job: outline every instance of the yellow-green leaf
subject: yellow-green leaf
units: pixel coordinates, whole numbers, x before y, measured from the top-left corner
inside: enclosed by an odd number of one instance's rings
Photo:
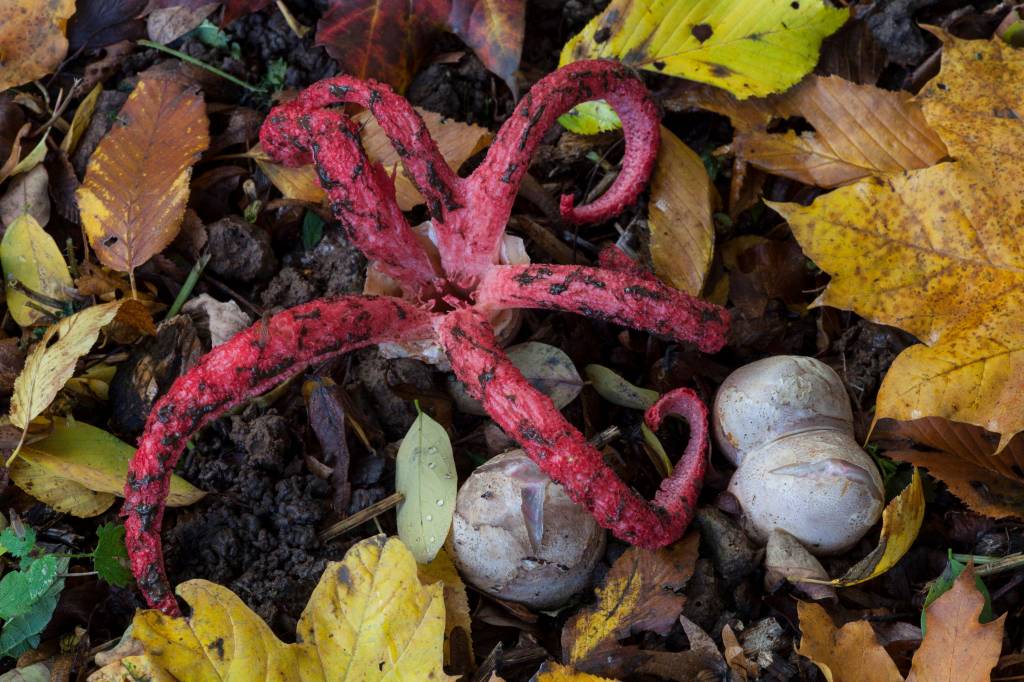
[[[109,508],[117,496],[122,496],[130,460],[136,449],[103,430],[88,424],[57,418],[54,422],[54,430],[48,437],[24,446],[10,469],[11,478],[20,488],[57,510],[80,517],[95,516]],[[170,490],[167,500],[168,506],[185,506],[200,500],[206,494],[175,474],[171,480]]]
[[[867,556],[847,571],[845,575],[832,581],[835,586],[844,587],[861,583],[881,575],[894,566],[906,553],[915,541],[923,521],[925,509],[924,493],[919,470],[915,468],[910,485],[888,504],[882,515],[882,528],[878,546]]]
[[[278,682],[356,682],[414,680],[450,680],[442,668],[442,645],[444,629],[444,606],[441,583],[426,587],[418,582],[415,559],[399,540],[379,536],[362,541],[349,550],[341,563],[330,562],[299,621],[297,644],[283,644],[240,599],[224,587],[199,579],[180,584],[176,591],[191,607],[190,618],[173,618],[153,610],[136,613],[132,635],[143,644],[150,661],[183,682],[274,680]]]
[[[44,411],[74,372],[75,365],[79,358],[89,351],[98,338],[100,330],[116,316],[124,300],[93,306],[68,317],[49,327],[41,339],[28,354],[23,368],[15,382],[10,414],[11,423],[22,430],[27,429],[29,422]]]
[[[438,422],[421,412],[402,441],[396,457],[395,489],[404,496],[397,510],[398,535],[420,563],[430,563],[446,540],[452,521],[457,490],[457,484],[453,452],[447,432]]]
[[[29,171],[36,167],[45,157],[47,148],[46,143],[49,133],[49,129],[47,131],[27,156],[20,160],[10,172],[10,176],[15,176]]]
[[[67,154],[71,154],[91,121],[99,96],[103,89],[102,84],[97,84],[80,103],[76,110],[68,130],[61,142],[60,148]]]
[[[664,281],[674,287],[693,295],[699,295],[711,264],[714,244],[714,228],[712,212],[718,198],[701,158],[676,136],[661,126],[661,144],[651,182],[651,193],[648,208],[648,220],[650,231],[650,251],[655,273]]]
[[[620,406],[640,410],[646,410],[658,400],[660,396],[658,392],[648,389],[638,387],[631,383],[609,368],[596,364],[589,364],[584,369],[584,374],[593,387],[603,399]]]
[[[20,290],[19,286],[40,294],[55,301],[70,302],[70,291],[73,287],[72,278],[60,249],[52,237],[43,229],[32,215],[24,213],[9,225],[0,244],[0,257],[6,284],[6,301],[12,317],[20,326],[31,326],[43,317],[43,313],[28,306],[29,297]],[[35,303],[56,313],[60,311],[37,300]]]

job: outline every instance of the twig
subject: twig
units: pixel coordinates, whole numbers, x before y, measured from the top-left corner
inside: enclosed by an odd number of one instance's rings
[[[396,492],[390,496],[370,505],[323,530],[319,535],[321,542],[326,542],[353,529],[398,505],[404,498],[404,494]]]

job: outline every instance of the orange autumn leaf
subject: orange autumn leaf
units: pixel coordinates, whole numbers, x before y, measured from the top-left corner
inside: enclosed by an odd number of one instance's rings
[[[12,0],[0,4],[0,91],[32,81],[53,72],[67,53],[68,43],[65,34],[67,21],[75,11],[75,0]]]
[[[940,135],[954,161],[895,175],[868,178],[820,197],[809,207],[792,204],[773,204],[787,220],[806,254],[833,278],[817,304],[852,310],[871,321],[901,327],[923,341],[900,354],[885,377],[877,399],[876,416],[904,420],[935,416],[980,426],[1001,436],[1000,449],[1024,427],[1024,412],[1019,407],[1024,381],[1024,255],[1019,246],[1019,226],[1024,223],[1024,198],[1018,188],[1024,176],[1024,162],[1019,143],[1024,131],[1024,94],[1018,86],[1024,76],[1024,53],[996,41],[963,41],[943,34],[942,70],[916,98],[929,124]]]
[[[800,602],[798,608],[801,639],[796,652],[812,660],[829,682],[903,682],[903,678],[889,655],[878,641],[869,623],[865,621],[856,621],[848,623],[841,628],[836,628],[831,618],[824,608],[817,604]]]
[[[84,229],[100,261],[110,268],[129,273],[165,248],[176,236],[184,216],[192,167],[209,143],[208,126],[203,100],[196,90],[173,78],[148,77],[139,81],[118,116],[118,122],[102,140],[90,158],[84,183],[77,193]]]
[[[924,640],[914,656],[907,682],[989,682],[992,670],[998,661],[1002,645],[1005,614],[992,622],[981,624],[979,619],[986,600],[976,587],[973,567],[969,565],[955,581],[951,589],[940,597],[926,609],[928,627]]]

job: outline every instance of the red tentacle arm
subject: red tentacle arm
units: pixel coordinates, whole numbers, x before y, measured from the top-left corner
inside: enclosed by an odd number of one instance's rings
[[[538,81],[522,100],[498,133],[484,161],[466,183],[467,205],[473,208],[458,217],[469,222],[462,231],[473,236],[468,246],[468,259],[462,263],[460,272],[470,279],[477,277],[495,260],[498,244],[507,223],[519,185],[542,138],[558,117],[580,102],[604,98],[615,109],[622,121],[625,147],[621,170],[614,183],[600,198],[585,206],[575,207],[571,196],[563,196],[561,205],[564,219],[576,223],[596,222],[616,215],[633,202],[645,186],[651,174],[659,145],[659,111],[640,78],[626,67],[615,61],[581,61],[566,66]]]
[[[607,246],[598,253],[598,264],[600,268],[626,273],[640,278],[650,282],[660,282],[655,275],[616,246]]]
[[[149,605],[173,616],[180,613],[164,572],[160,531],[171,474],[187,441],[203,426],[235,406],[262,393],[314,363],[345,352],[386,341],[428,338],[432,335],[432,315],[400,299],[387,297],[348,296],[330,300],[316,301],[284,311],[240,333],[202,358],[199,364],[178,379],[153,408],[130,466],[125,489],[126,542],[132,570]]]
[[[361,146],[355,124],[340,112],[323,109],[306,110],[299,103],[291,102],[274,108],[261,129],[261,144],[270,155],[283,164],[293,166],[314,163],[320,183],[328,196],[332,212],[341,223],[349,240],[369,258],[376,261],[381,270],[401,283],[408,292],[414,295],[436,284],[438,273],[410,227],[396,200],[393,180],[380,165],[370,163]]]
[[[438,237],[438,247],[445,265],[459,262],[465,237],[457,232],[458,227],[449,217],[465,205],[462,185],[464,181],[457,176],[444,159],[422,118],[405,98],[397,94],[387,85],[372,80],[362,81],[345,75],[318,81],[301,93],[297,100],[304,109],[309,110],[345,103],[357,104],[369,110],[389,139],[410,178],[425,199]]]
[[[604,462],[602,456],[561,414],[549,398],[532,387],[499,347],[485,318],[475,309],[458,310],[440,319],[438,335],[449,356],[456,376],[465,383],[472,395],[482,401],[489,415],[516,440],[545,473],[563,486],[569,497],[592,513],[598,522],[622,540],[646,548],[662,547],[678,539],[691,521],[705,470],[708,441],[706,408],[692,391],[680,389],[667,394],[648,412],[647,423],[656,429],[665,415],[678,412],[690,422],[691,438],[683,457],[670,478],[663,481],[652,503],[644,499],[616,475]]]
[[[494,266],[487,271],[476,292],[476,304],[481,309],[506,308],[535,308],[571,312],[647,331],[676,340],[693,343],[703,352],[716,352],[726,345],[729,320],[728,312],[720,306],[704,301],[645,277],[595,267],[538,264]]]

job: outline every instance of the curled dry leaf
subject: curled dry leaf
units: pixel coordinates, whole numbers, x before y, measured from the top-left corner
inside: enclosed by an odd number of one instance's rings
[[[1024,413],[1019,406],[1024,380],[1024,261],[1016,232],[1024,220],[1024,205],[1016,189],[1024,173],[1024,158],[1017,152],[1024,127],[1024,96],[1018,85],[1024,78],[1024,55],[999,41],[963,41],[943,34],[942,69],[917,98],[929,124],[937,131],[954,161],[883,178],[870,177],[817,198],[808,208],[791,203],[773,205],[788,221],[803,250],[833,278],[817,303],[854,311],[873,322],[901,327],[923,342],[902,352],[886,374],[877,399],[876,416],[904,420],[936,416],[980,426],[1001,436],[1000,449],[1024,426]]]
[[[848,623],[841,628],[836,628],[829,614],[820,605],[799,602],[798,609],[801,638],[797,653],[811,659],[818,667],[829,682],[903,682],[903,678],[892,659],[879,642],[870,624],[862,620]]]
[[[92,517],[106,511],[118,496],[122,496],[129,463],[136,449],[103,430],[81,422],[73,422],[58,418],[50,435],[24,446],[10,468],[11,479],[21,488],[58,511],[81,517]],[[171,480],[168,504],[172,506],[186,506],[199,500],[206,494],[175,474]]]
[[[298,623],[296,644],[284,644],[240,599],[224,587],[200,579],[178,585],[177,592],[191,607],[191,617],[171,617],[155,610],[139,611],[134,618],[133,635],[142,643],[151,662],[182,682],[205,682],[212,679],[234,682],[273,680],[281,682],[364,681],[386,679],[429,679],[444,682],[451,679],[442,669],[442,647],[445,624],[443,586],[439,583],[424,587],[417,578],[415,559],[399,540],[377,536],[360,542],[347,552],[342,562],[329,562]]]
[[[882,528],[878,546],[862,560],[852,567],[841,577],[831,581],[832,585],[843,587],[861,583],[883,574],[895,565],[905,555],[916,539],[924,519],[925,503],[923,487],[919,470],[915,468],[910,485],[887,505],[882,514]]]
[[[968,566],[955,581],[951,590],[940,597],[926,609],[928,628],[921,646],[915,653],[907,682],[988,682],[991,678],[991,672],[998,661],[1002,645],[1005,614],[992,622],[983,624],[978,622],[985,604],[985,597],[976,589],[973,566]]]
[[[204,102],[196,91],[173,77],[149,77],[140,80],[118,115],[119,123],[102,140],[90,158],[85,179],[77,194],[83,223],[91,244],[103,265],[129,273],[166,247],[176,236],[184,214],[192,166],[209,143]]]
[[[54,71],[66,54],[68,47],[65,31],[68,19],[75,13],[75,0],[13,0],[0,5],[0,55],[3,61],[0,70],[0,91],[23,84],[42,77]]]
[[[651,182],[651,193],[648,209],[648,220],[650,231],[650,251],[654,270],[663,281],[690,294],[699,295],[711,264],[715,236],[712,214],[718,198],[701,158],[675,135],[662,126],[660,148]]]
[[[836,597],[835,588],[824,583],[829,582],[829,576],[819,561],[791,534],[781,529],[775,528],[769,536],[766,549],[765,562],[766,573],[765,578],[766,589],[773,590],[777,583],[786,580],[794,584],[795,588],[814,601],[829,599],[834,601]]]

